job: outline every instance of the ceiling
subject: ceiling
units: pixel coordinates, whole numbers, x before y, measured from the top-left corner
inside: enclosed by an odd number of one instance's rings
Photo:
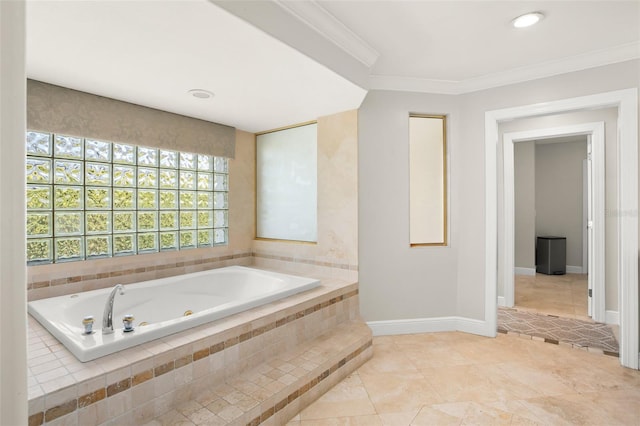
[[[344,0],[340,1],[236,0],[143,0],[131,1],[101,0],[87,1],[27,0],[27,74],[29,78],[257,132],[316,119],[321,116],[359,107],[368,90],[379,89],[458,94],[622,61],[640,58],[640,0],[630,1],[444,1]],[[517,30],[509,26],[512,18],[529,11],[541,11],[547,17],[535,27]],[[210,99],[198,99],[188,94],[189,89],[205,89],[216,94]]]

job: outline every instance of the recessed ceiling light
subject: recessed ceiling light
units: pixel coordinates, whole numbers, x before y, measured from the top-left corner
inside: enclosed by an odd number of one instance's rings
[[[512,25],[516,28],[523,28],[531,26],[541,21],[544,17],[543,13],[537,12],[532,12],[520,16],[516,18],[512,21]]]
[[[211,92],[203,89],[192,89],[187,92],[190,94],[194,97],[201,99],[208,99],[213,97],[214,93]]]

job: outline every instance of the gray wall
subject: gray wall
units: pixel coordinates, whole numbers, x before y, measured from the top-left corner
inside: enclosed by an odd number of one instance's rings
[[[514,143],[514,199],[514,245],[515,267],[535,269],[536,205],[536,170],[535,141]]]
[[[359,112],[359,271],[362,314],[366,321],[453,316],[484,320],[485,286],[497,283],[485,283],[485,242],[484,191],[485,173],[484,150],[485,112],[493,110],[575,97],[640,86],[640,61],[636,60],[458,96],[433,95],[407,92],[370,91]],[[408,243],[408,115],[411,111],[448,115],[450,174],[449,222],[451,239],[449,247],[441,248],[410,249]]]
[[[535,149],[535,228],[536,236],[566,236],[566,265],[582,267],[583,247],[583,161],[587,155],[587,143],[584,141],[558,143],[536,144]]]

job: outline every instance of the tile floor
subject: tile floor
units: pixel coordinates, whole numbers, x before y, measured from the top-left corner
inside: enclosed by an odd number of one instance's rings
[[[620,367],[618,358],[510,335],[499,335],[494,339],[453,332],[374,338],[374,357],[359,369],[290,421],[287,426],[323,426],[346,425],[377,426],[496,424],[541,425],[640,425],[640,372]]]
[[[576,274],[554,275],[537,274],[533,276],[515,275],[515,305],[516,309],[577,319],[589,320],[587,308],[587,294],[588,286],[586,274]]]
[[[542,425],[640,425],[640,372],[620,367],[618,358],[510,335],[499,335],[494,339],[456,332],[375,337],[373,358],[292,419],[287,426],[335,426],[339,425],[378,426],[494,424]],[[154,425],[192,425],[215,424],[191,415],[195,408],[192,401],[155,420]]]

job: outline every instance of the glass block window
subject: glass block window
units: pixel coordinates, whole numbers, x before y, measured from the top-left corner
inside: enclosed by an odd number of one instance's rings
[[[27,156],[26,162],[27,200],[27,261],[29,265],[70,261],[224,245],[228,244],[228,162],[226,158],[111,142],[79,137],[28,131],[26,136]]]

